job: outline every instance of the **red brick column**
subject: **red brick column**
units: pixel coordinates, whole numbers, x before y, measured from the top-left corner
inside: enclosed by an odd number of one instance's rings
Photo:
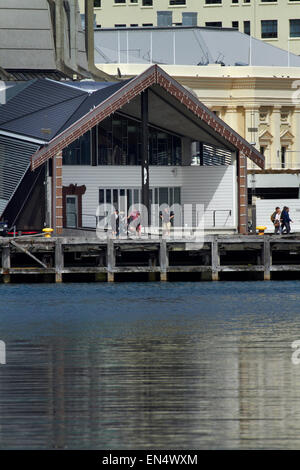
[[[62,150],[53,157],[52,162],[52,222],[55,235],[61,235],[63,227],[63,206],[62,183]]]
[[[247,157],[241,152],[239,152],[238,157],[237,167],[238,175],[238,208],[239,206],[238,215],[239,219],[238,220],[238,230],[240,234],[248,234],[248,203],[247,180]]]

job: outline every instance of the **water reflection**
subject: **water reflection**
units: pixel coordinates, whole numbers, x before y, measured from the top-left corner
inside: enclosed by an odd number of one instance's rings
[[[0,367],[0,448],[137,449],[299,448],[300,443],[300,367],[291,363],[291,341],[300,338],[298,282],[252,283],[122,284],[113,286],[91,284],[15,286],[1,286],[0,338],[7,342],[7,365]]]

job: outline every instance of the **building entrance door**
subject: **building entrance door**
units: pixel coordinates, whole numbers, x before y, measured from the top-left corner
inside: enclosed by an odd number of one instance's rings
[[[77,228],[78,224],[78,209],[77,198],[76,194],[71,196],[67,196],[66,199],[66,227],[69,228]]]

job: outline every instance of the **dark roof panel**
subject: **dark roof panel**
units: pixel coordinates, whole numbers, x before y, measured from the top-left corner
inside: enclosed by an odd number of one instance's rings
[[[58,70],[47,70],[15,69],[8,69],[4,70],[16,81],[24,81],[41,78],[46,78],[58,81],[64,79],[70,79],[70,76]]]
[[[21,117],[27,116],[40,110],[80,96],[86,96],[87,92],[71,87],[67,87],[57,82],[45,79],[39,79],[33,81],[31,85],[21,92],[7,103],[0,107],[0,125]]]
[[[82,102],[88,98],[87,94],[83,95],[43,109],[39,111],[32,113],[31,114],[0,125],[1,129],[10,132],[23,135],[28,136],[46,141],[50,141],[60,130],[70,115],[72,115],[82,103]]]
[[[95,107],[112,95],[126,84],[128,80],[120,82],[107,84],[101,88],[100,82],[94,87],[94,91],[87,89],[79,88],[75,85],[67,84],[43,79],[34,81],[25,89],[20,91],[17,95],[12,97],[6,104],[0,107],[0,129],[10,132],[48,141],[71,125]]]

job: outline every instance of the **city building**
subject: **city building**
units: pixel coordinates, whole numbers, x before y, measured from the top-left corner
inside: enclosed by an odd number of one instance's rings
[[[174,205],[175,219],[178,226],[185,226],[180,207],[190,205],[193,226],[198,226],[199,217],[203,220],[205,233],[247,233],[247,159],[263,169],[265,159],[256,149],[205,106],[189,91],[156,65],[152,65],[141,74],[129,80],[122,80],[116,83],[87,81],[75,82],[59,82],[42,78],[30,82],[0,107],[0,216],[19,229],[40,229],[45,225],[52,226],[58,235],[67,229],[91,228],[95,230],[97,218],[112,214],[112,205],[125,213],[134,205],[144,204],[151,212],[151,221],[156,227],[159,222],[159,211],[162,204]],[[99,203],[105,213],[96,213]]]
[[[294,0],[158,0],[94,0],[95,25],[99,28],[128,27],[133,28],[137,27],[192,26],[201,26],[233,28],[281,48],[285,49],[300,55],[300,0]],[[84,15],[84,0],[79,0],[80,10]]]

